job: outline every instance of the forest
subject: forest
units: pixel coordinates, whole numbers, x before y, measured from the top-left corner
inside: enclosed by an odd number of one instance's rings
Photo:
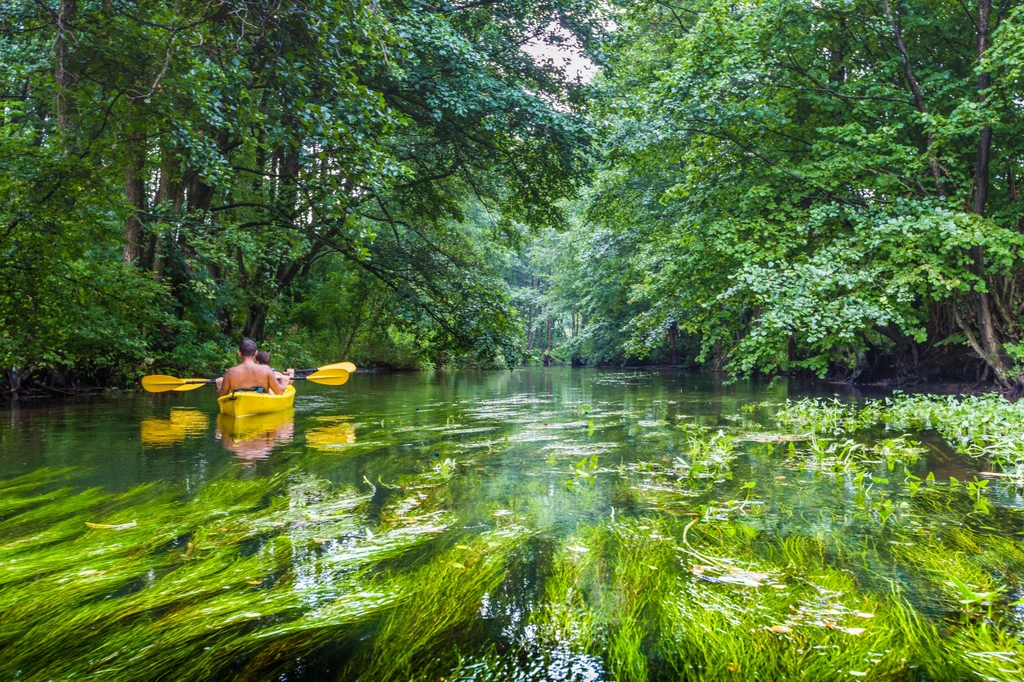
[[[91,387],[128,388],[149,372],[210,373],[224,368],[242,337],[255,339],[281,363],[307,367],[339,359],[382,368],[669,365],[720,370],[734,377],[791,375],[867,383],[968,382],[1019,395],[1024,388],[1024,9],[1016,0],[816,0],[630,0],[379,0],[7,0],[0,5],[0,362],[5,394],[59,394]],[[590,60],[591,73],[574,73],[565,55]]]

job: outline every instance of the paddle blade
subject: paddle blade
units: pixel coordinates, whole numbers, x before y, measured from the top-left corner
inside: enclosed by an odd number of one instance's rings
[[[356,366],[352,362],[345,362],[335,363],[326,365],[316,368],[315,372],[318,372],[332,370],[343,370],[350,373],[354,373],[356,370]]]
[[[142,378],[142,386],[146,391],[155,393],[172,391],[186,385],[184,380],[175,377],[164,375],[149,375]]]
[[[342,369],[322,369],[304,378],[319,384],[334,386],[340,386],[346,383],[349,377],[349,372]]]
[[[206,379],[187,379],[182,381],[188,382],[185,385],[179,386],[173,389],[174,391],[181,392],[194,390],[205,385],[209,385],[210,381]]]

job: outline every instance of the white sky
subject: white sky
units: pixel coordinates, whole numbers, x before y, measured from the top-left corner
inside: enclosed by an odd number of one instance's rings
[[[589,82],[593,77],[597,69],[596,65],[586,57],[578,47],[573,48],[568,45],[557,46],[538,41],[532,41],[521,49],[538,61],[549,59],[553,60],[556,65],[565,67],[567,76],[571,80],[580,79],[584,82]],[[575,39],[571,43],[576,44]]]

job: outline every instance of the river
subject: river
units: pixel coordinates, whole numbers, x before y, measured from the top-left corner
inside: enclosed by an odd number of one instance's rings
[[[728,384],[711,374],[535,368],[510,372],[356,373],[342,388],[300,384],[294,410],[240,421],[219,416],[212,389],[22,404],[0,410],[0,671],[7,678],[370,680],[923,679],[1013,679],[1024,670],[1020,644],[1021,495],[1016,488],[986,474],[989,463],[958,454],[936,432],[874,428],[814,438],[776,423],[776,410],[788,399],[843,393],[841,403],[858,403],[847,388],[790,382]]]

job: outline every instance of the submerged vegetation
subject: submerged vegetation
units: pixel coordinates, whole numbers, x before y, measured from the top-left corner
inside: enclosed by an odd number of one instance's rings
[[[1024,521],[1014,484],[987,470],[1004,466],[988,449],[1020,430],[1022,411],[1004,399],[898,395],[870,401],[726,399],[638,376],[608,374],[575,388],[468,389],[440,402],[410,384],[409,401],[384,407],[374,398],[355,398],[337,418],[322,416],[335,399],[322,394],[320,414],[290,416],[295,432],[256,463],[244,459],[187,490],[161,481],[111,490],[93,485],[87,470],[46,467],[0,480],[0,675],[17,679],[138,678],[553,680],[1012,680],[1024,677],[1024,553],[1018,540]],[[179,441],[152,438],[144,451],[165,459],[177,448],[200,454],[196,466],[207,467],[215,425],[193,422]],[[150,433],[149,416],[134,427]]]

